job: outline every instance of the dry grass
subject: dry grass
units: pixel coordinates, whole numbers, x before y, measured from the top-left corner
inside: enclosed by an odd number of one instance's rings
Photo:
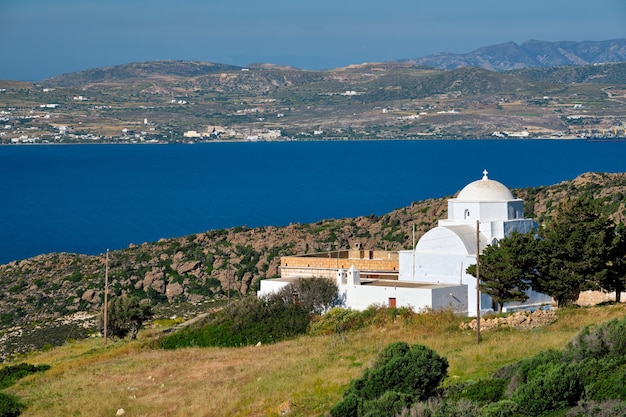
[[[485,377],[500,367],[549,348],[562,348],[583,326],[626,316],[623,305],[559,311],[559,321],[545,328],[532,331],[502,330],[484,334],[482,343],[477,346],[475,335],[458,330],[460,319],[447,314],[428,314],[411,323],[397,322],[341,335],[321,336],[307,336],[277,344],[234,349],[196,348],[167,351],[150,348],[153,334],[145,332],[141,341],[129,343],[111,343],[105,347],[102,340],[93,339],[74,343],[45,352],[35,353],[20,359],[36,364],[47,363],[53,366],[49,371],[26,378],[9,390],[21,397],[28,406],[23,416],[114,416],[118,408],[124,408],[128,416],[278,416],[280,404],[289,402],[293,416],[319,416],[329,409],[340,397],[347,383],[361,374],[381,349],[389,343],[400,340],[428,345],[450,361],[450,377],[447,382]]]

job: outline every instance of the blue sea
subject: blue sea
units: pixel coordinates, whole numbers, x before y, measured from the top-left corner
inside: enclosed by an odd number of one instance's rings
[[[470,182],[481,178],[483,169],[487,169],[490,177],[512,188],[548,185],[571,179],[585,172],[626,172],[626,142],[589,142],[582,140],[489,140],[399,141],[260,142],[256,143],[214,143],[187,145],[70,145],[0,146],[0,263],[57,251],[96,254],[166,237],[176,237],[214,229],[238,226],[286,225],[290,223],[308,223],[323,219],[385,213],[427,198],[451,196]]]

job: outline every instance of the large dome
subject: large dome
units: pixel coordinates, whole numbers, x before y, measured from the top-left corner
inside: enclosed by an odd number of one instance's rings
[[[497,181],[488,179],[487,175],[487,171],[484,171],[484,175],[482,179],[473,182],[464,187],[457,196],[456,199],[462,201],[507,201],[514,200],[515,198],[507,187]]]

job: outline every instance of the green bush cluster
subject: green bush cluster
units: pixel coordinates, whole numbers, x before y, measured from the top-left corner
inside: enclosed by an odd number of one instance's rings
[[[438,388],[447,371],[447,360],[419,344],[410,347],[404,342],[393,343],[383,350],[372,368],[366,370],[360,378],[352,380],[341,401],[331,408],[330,415],[334,417],[354,416],[447,417],[507,417],[548,416],[571,417],[587,416],[622,417],[626,414],[626,323],[626,318],[584,328],[562,351],[548,350],[498,370],[492,378],[449,385],[444,389]],[[346,312],[331,312],[339,322],[352,317]]]
[[[585,328],[569,343],[563,351],[547,350],[498,371],[493,379],[480,381],[473,385],[447,397],[451,399],[466,398],[480,405],[488,401],[481,411],[481,416],[493,415],[506,416],[542,416],[568,412],[572,415],[583,415],[591,409],[602,410],[600,414],[592,413],[587,415],[624,416],[623,411],[626,407],[626,336],[626,319],[615,319],[603,324]]]
[[[16,365],[6,366],[0,369],[0,389],[8,388],[14,384],[18,380],[34,373],[43,372],[51,368],[49,365],[34,365],[25,363],[21,363]],[[18,397],[0,391],[0,417],[18,417],[26,407],[20,400]]]
[[[19,416],[26,407],[18,398],[12,395],[0,392],[0,417],[15,417]]]
[[[208,346],[231,347],[249,345],[259,343],[272,343],[306,333],[312,316],[322,313],[338,302],[337,287],[333,281],[321,277],[297,281],[286,286],[280,291],[264,298],[246,297],[232,304],[196,325],[190,326],[162,339],[160,343],[161,348],[172,349],[191,346]]]
[[[344,398],[331,409],[330,413],[333,417],[388,416],[396,415],[416,401],[423,401],[434,395],[439,385],[447,375],[448,361],[427,347],[418,344],[411,346],[404,342],[397,342],[389,345],[381,352],[373,366],[365,371],[361,377],[351,381],[350,386],[344,394]]]

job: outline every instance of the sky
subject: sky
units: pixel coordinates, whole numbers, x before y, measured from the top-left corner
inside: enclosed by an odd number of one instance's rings
[[[351,0],[0,0],[0,79],[36,81],[60,74],[133,62],[157,60],[192,60],[244,66],[253,63],[273,63],[307,69],[328,69],[366,62],[378,62],[415,58],[440,52],[466,53],[481,47],[512,41],[520,44],[528,40],[559,41],[626,39],[626,0],[391,0],[375,1]]]

